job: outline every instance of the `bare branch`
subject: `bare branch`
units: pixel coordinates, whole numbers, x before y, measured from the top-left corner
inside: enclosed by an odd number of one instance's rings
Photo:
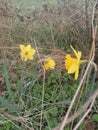
[[[90,104],[93,102],[93,100],[95,100],[98,95],[98,90],[95,91],[94,93],[87,101],[78,111],[74,113],[74,115],[73,115],[67,119],[66,125],[70,123],[73,121],[80,115],[84,112],[87,111],[87,108],[89,110],[88,108]],[[58,124],[55,128],[52,129],[52,130],[60,130],[61,124],[62,124],[62,122]],[[90,109],[91,110],[91,109]]]
[[[91,65],[93,60],[94,60],[95,52],[95,43],[97,28],[97,26],[94,26],[94,17],[96,6],[98,2],[97,0],[96,1],[93,9],[92,20],[92,44],[90,54],[89,62],[86,69],[84,74],[77,89],[75,94],[70,105],[68,110],[63,120],[60,125],[59,129],[53,129],[54,130],[63,130],[67,123],[69,115],[71,111],[75,101],[79,92],[80,92],[82,85],[83,84],[89,70],[90,66]],[[58,126],[56,127],[58,128]]]

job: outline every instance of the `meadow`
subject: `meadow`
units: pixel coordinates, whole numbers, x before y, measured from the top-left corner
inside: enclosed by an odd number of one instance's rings
[[[98,60],[97,56],[98,48],[98,42],[97,38],[98,34],[97,26],[98,22],[98,4],[97,0],[95,1],[89,0],[89,2],[86,0],[81,1],[77,0],[52,0],[48,1],[42,0],[20,0],[16,0],[10,1],[3,0],[5,1],[0,1],[0,130],[98,130],[98,69]]]

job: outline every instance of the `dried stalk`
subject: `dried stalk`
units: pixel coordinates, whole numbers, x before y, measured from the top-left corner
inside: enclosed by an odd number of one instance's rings
[[[91,103],[90,107],[87,111],[79,122],[78,122],[73,130],[77,130],[78,128],[85,118],[86,116],[87,118],[87,116],[91,111],[95,101],[95,97]]]
[[[60,124],[61,125],[59,125],[52,130],[63,130],[66,125],[67,125],[68,117],[71,111],[73,106],[78,94],[79,93],[83,83],[87,75],[89,68],[92,63],[93,59],[94,61],[95,51],[95,41],[96,37],[97,27],[94,27],[94,22],[93,24],[94,20],[95,8],[96,8],[97,0],[96,0],[95,5],[93,10],[92,23],[92,36],[93,40],[92,41],[92,45],[90,53],[90,57],[89,62],[87,66],[86,70],[83,76],[83,78],[82,78],[77,90],[76,91],[76,92],[73,98],[68,110],[63,120]]]
[[[88,12],[88,0],[85,0],[85,9],[86,21],[86,32],[87,44],[89,41],[89,19],[88,15],[89,17]]]
[[[45,69],[42,63],[43,62],[40,62],[43,68],[43,82],[42,95],[42,107],[41,112],[40,116],[41,114],[40,119],[40,130],[42,129],[42,121],[44,108],[44,104],[43,106],[44,101],[45,87]],[[35,38],[34,40],[35,46],[39,60],[41,61],[41,59],[39,51],[37,46],[36,43]]]
[[[98,91],[97,89],[94,93],[87,101],[78,111],[73,114],[75,115],[73,115],[67,119],[66,125],[72,122],[73,121],[80,115],[84,112],[90,110],[88,109],[90,104],[90,109],[91,107],[90,103],[91,105],[92,103],[96,98],[98,95]],[[58,126],[57,126],[53,129],[51,130],[60,130],[61,124],[60,122]]]
[[[1,110],[0,109],[0,113],[2,113],[7,117],[12,119],[13,120],[18,122],[23,126],[29,130],[34,130],[33,126],[32,128],[27,124],[26,123],[25,119],[22,117],[17,117],[10,114],[6,112],[4,112]]]

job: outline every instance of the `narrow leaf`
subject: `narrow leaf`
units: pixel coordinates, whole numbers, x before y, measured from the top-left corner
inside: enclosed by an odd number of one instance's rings
[[[7,88],[9,98],[11,98],[13,94],[12,90],[11,89],[11,84],[9,80],[8,70],[6,60],[6,58],[4,58],[4,76]]]
[[[4,99],[1,95],[0,98],[0,100],[1,106],[8,110],[12,112],[21,112],[21,109],[16,107],[15,105],[9,103],[8,100]]]

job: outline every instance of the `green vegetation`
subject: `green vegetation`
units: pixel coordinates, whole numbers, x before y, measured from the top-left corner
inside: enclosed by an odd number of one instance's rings
[[[44,2],[45,4],[46,1],[42,0],[28,0],[30,1],[24,0],[21,1],[17,0],[13,0],[13,4],[17,5],[18,6],[22,6],[26,9],[30,9],[28,8],[33,7],[37,8],[42,6]],[[49,3],[49,4],[53,4],[52,5],[57,3],[57,0],[50,0]],[[47,1],[47,2],[48,2],[49,1]]]
[[[85,1],[79,1],[75,3],[76,0],[67,0],[64,4],[63,0],[59,3],[59,0],[52,0],[48,1],[38,0],[20,0],[15,0],[7,3],[0,2],[0,20],[1,18],[0,27],[0,130],[51,130],[61,122],[66,114],[76,92],[81,82],[87,66],[87,64],[80,66],[78,80],[74,80],[74,74],[71,75],[66,71],[64,62],[66,54],[73,54],[70,45],[71,45],[78,51],[82,52],[82,59],[88,60],[90,57],[91,36],[92,37],[91,31],[91,27],[92,5],[95,3],[91,1],[89,3],[90,7],[88,7],[89,16],[88,18],[84,10]],[[79,110],[93,94],[98,88],[98,80],[96,77],[95,65],[93,61],[88,70],[86,78],[83,80],[83,84],[71,110],[69,117]],[[97,122],[98,124],[98,117],[97,112],[98,106],[98,102],[96,99],[94,106],[88,115],[82,123],[78,129],[79,130],[87,130],[90,124],[92,129],[98,129]],[[30,44],[36,51],[36,53],[33,60],[25,62],[21,60],[20,53],[20,44],[26,45]],[[44,61],[49,57],[56,61],[56,65],[54,69],[44,70],[43,65]],[[75,119],[66,126],[65,130],[70,130],[74,128],[76,124],[80,121],[85,113],[85,111]],[[91,103],[90,102],[87,109],[88,109]]]

